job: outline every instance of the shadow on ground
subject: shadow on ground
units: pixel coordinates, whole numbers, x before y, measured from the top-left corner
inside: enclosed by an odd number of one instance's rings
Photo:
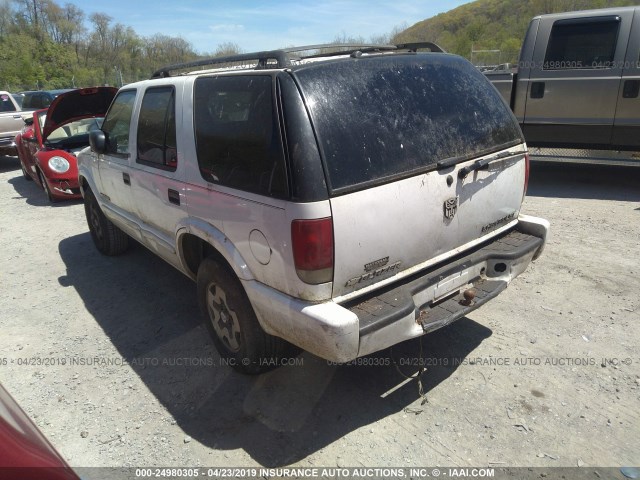
[[[573,198],[630,201],[640,201],[640,168],[599,165],[586,165],[540,162],[532,161],[527,195],[532,196],[556,198]]]
[[[34,206],[39,206],[62,207],[83,202],[81,199],[61,200],[52,203],[48,199],[43,189],[34,181],[27,181],[21,173],[19,175],[8,180],[8,183],[12,185],[16,192],[19,196],[12,198],[17,199],[26,199],[27,204]]]
[[[20,170],[20,163],[18,157],[10,156],[6,156],[0,155],[0,173],[4,173],[13,171]]]
[[[407,382],[392,364],[390,351],[366,358],[367,366],[335,366],[306,353],[292,361],[299,364],[285,366],[258,377],[243,376],[223,364],[212,346],[196,305],[195,284],[138,244],[121,258],[100,256],[92,245],[90,235],[86,233],[65,239],[59,245],[60,254],[66,265],[67,275],[59,279],[61,286],[76,289],[89,312],[151,392],[171,414],[185,433],[208,447],[224,450],[242,448],[261,465],[273,467],[287,465],[323,448],[350,432],[409,407],[424,409],[421,415],[429,415],[429,403],[422,407],[416,381]],[[465,358],[492,332],[488,329],[466,318],[423,338],[423,353],[428,358]],[[455,372],[455,367],[431,367],[423,378],[426,395]],[[420,350],[418,341],[410,341],[395,347],[392,358],[416,359]],[[403,366],[404,374],[416,373],[416,367]]]

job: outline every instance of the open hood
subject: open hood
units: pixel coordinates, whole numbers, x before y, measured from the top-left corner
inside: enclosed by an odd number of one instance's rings
[[[78,89],[62,94],[55,98],[49,107],[46,117],[45,123],[42,128],[42,133],[43,141],[56,129],[68,123],[85,118],[98,117],[104,116],[117,92],[117,88],[111,87],[94,87],[90,88]]]

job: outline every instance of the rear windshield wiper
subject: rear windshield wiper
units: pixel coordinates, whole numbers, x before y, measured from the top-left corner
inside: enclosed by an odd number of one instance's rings
[[[505,158],[511,156],[518,154],[517,153],[506,151],[508,152],[502,152],[498,154],[488,158],[476,161],[471,165],[461,168],[458,172],[458,176],[461,180],[467,177],[469,173],[488,167],[489,164],[497,160]]]
[[[453,157],[443,160],[437,162],[436,167],[438,170],[447,168],[461,162],[465,159],[465,156],[461,156],[457,157]]]

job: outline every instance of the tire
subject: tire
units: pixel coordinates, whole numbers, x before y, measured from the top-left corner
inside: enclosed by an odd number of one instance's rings
[[[50,203],[55,203],[57,202],[57,198],[55,198],[52,194],[52,193],[44,176],[40,170],[38,170],[38,176],[40,181],[42,185],[42,187]]]
[[[94,195],[91,190],[87,189],[84,198],[85,213],[91,236],[96,247],[103,255],[114,256],[124,253],[129,248],[129,236],[112,223],[103,213]]]
[[[24,178],[28,181],[33,181],[33,178],[29,175],[23,162],[21,159],[19,159],[22,172]]]
[[[203,260],[198,270],[197,279],[198,300],[205,324],[219,353],[226,363],[241,373],[254,375],[268,371],[278,366],[278,360],[285,354],[294,352],[294,348],[283,339],[267,334],[261,327],[248,298],[240,282],[234,274],[210,257]]]

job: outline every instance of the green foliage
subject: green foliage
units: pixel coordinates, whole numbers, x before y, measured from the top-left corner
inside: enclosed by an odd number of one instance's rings
[[[53,0],[0,0],[0,89],[11,91],[111,85],[117,86],[149,77],[152,72],[164,65],[191,61],[199,57],[188,42],[181,38],[157,34],[150,37],[141,37],[130,27],[115,22],[107,14],[95,13],[89,17],[91,29],[85,27],[86,14],[78,7],[71,4],[59,5]],[[389,33],[371,37],[371,43],[403,43],[417,41],[434,41],[450,52],[470,57],[472,50],[499,50],[499,52],[475,53],[472,59],[477,63],[493,63],[516,62],[528,23],[532,17],[539,14],[634,4],[638,0],[477,0],[409,27],[405,25],[397,26]],[[236,43],[223,43],[209,57],[243,52]],[[342,33],[332,43],[364,43],[366,39]]]
[[[157,35],[148,38],[138,36],[132,28],[118,23],[113,24],[111,16],[95,12],[90,18],[92,29],[88,31],[84,25],[86,16],[82,10],[74,5],[66,4],[62,7],[51,0],[0,0],[0,90],[16,91],[38,89],[51,89],[105,85],[117,86],[149,77],[158,67],[170,63],[186,62],[198,57],[189,43],[182,38]],[[234,45],[226,44],[220,47],[228,49]]]
[[[494,63],[517,62],[520,48],[530,19],[540,14],[620,6],[636,5],[637,0],[477,0],[418,23],[392,36],[393,43],[399,43],[423,41],[434,41],[446,50],[469,58],[477,64]],[[471,50],[499,50],[500,52],[475,53],[471,59]]]

